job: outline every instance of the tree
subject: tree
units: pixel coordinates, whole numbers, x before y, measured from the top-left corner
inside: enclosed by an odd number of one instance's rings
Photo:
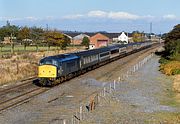
[[[142,36],[143,38],[143,33],[138,32],[140,31],[135,31],[133,32],[132,33],[133,41],[136,42],[138,42],[143,41]]]
[[[165,41],[165,50],[164,55],[166,58],[175,59],[180,53],[180,24],[179,24],[175,26],[174,26],[173,30],[172,30],[168,33],[166,34]]]
[[[38,51],[38,47],[42,42],[44,38],[44,33],[45,33],[43,29],[39,27],[33,27],[31,28],[30,29],[30,37],[33,41],[33,42],[36,46],[36,51]]]
[[[22,42],[20,43],[24,44],[24,48],[26,51],[26,46],[30,44],[32,42],[29,41],[30,37],[30,28],[29,28],[25,26],[26,27],[22,27],[18,33],[18,39]]]
[[[85,47],[89,48],[90,41],[88,37],[84,37],[81,44],[82,45],[87,46]]]
[[[47,43],[50,49],[50,45],[54,45],[58,46],[62,49],[66,49],[66,48],[70,43],[70,39],[68,37],[61,33],[57,31],[47,31],[45,35]]]
[[[19,27],[14,25],[11,25],[9,21],[6,22],[8,23],[4,26],[0,28],[0,40],[2,40],[3,42],[4,38],[5,37],[9,37],[14,36],[12,37],[17,37],[18,31],[19,31]]]
[[[166,35],[165,39],[165,43],[170,42],[174,40],[180,39],[180,24],[179,24],[175,26],[174,26],[173,30],[172,30],[167,34]]]
[[[31,28],[30,29],[30,38],[33,39],[34,42],[37,42],[38,40],[42,40],[44,36],[44,32],[45,33],[43,29],[39,27],[33,27]]]

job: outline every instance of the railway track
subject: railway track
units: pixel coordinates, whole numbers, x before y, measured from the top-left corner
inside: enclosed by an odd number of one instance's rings
[[[27,100],[44,92],[48,90],[50,88],[46,88],[38,87],[37,88],[30,90],[24,93],[14,97],[1,102],[0,103],[0,111],[1,111],[17,106],[22,104],[26,102],[27,102]]]
[[[1,91],[0,89],[0,99],[1,97],[0,106],[0,112],[9,108],[11,108],[19,105],[24,103],[29,99],[42,93],[48,90],[50,88],[46,88],[38,87],[32,84],[33,80],[35,80],[38,78],[32,77],[24,80],[22,80],[19,82],[21,83],[17,85],[12,87],[2,89]],[[11,94],[16,94],[14,95],[9,95]]]
[[[12,87],[2,89],[1,91],[0,89],[0,96],[5,94],[11,91],[24,87],[28,85],[31,85],[33,80],[38,79],[35,77],[33,77],[19,81],[22,83]]]

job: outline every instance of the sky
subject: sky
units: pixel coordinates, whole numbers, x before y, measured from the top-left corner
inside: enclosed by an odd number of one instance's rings
[[[0,26],[5,25],[7,20],[12,24],[23,26],[35,26],[45,28],[48,26],[48,28],[61,30],[74,31],[94,32],[98,31],[117,32],[125,31],[128,32],[136,31],[137,30],[141,32],[150,32],[150,23],[152,23],[152,32],[157,33],[165,33],[170,31],[176,24],[180,23],[180,0],[0,0]]]

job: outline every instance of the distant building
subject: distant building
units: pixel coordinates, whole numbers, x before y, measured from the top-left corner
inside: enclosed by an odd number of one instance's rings
[[[110,40],[108,37],[100,33],[95,34],[94,36],[90,37],[90,48],[97,48],[101,47],[108,46],[108,44]]]
[[[63,35],[67,36],[71,41],[72,39],[72,37],[70,35],[66,34]]]
[[[89,49],[95,49],[95,45],[94,44],[90,44],[89,47]]]
[[[32,45],[33,41],[32,39],[27,39],[29,38],[21,40],[25,43]]]
[[[125,34],[125,32],[122,32],[118,37],[114,38],[113,37],[113,41],[118,42],[125,44],[128,44],[128,39],[129,41],[128,34]]]
[[[91,37],[85,34],[80,34],[72,38],[72,44],[76,45],[80,45],[81,44],[84,37],[89,37],[87,38]]]
[[[12,41],[16,39],[16,37],[4,37],[4,41],[1,42],[4,44],[10,44],[14,42]]]

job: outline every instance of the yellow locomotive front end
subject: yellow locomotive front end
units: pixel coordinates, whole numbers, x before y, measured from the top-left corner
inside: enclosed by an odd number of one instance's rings
[[[40,65],[38,68],[38,77],[41,78],[56,78],[57,76],[57,67],[52,65]]]

